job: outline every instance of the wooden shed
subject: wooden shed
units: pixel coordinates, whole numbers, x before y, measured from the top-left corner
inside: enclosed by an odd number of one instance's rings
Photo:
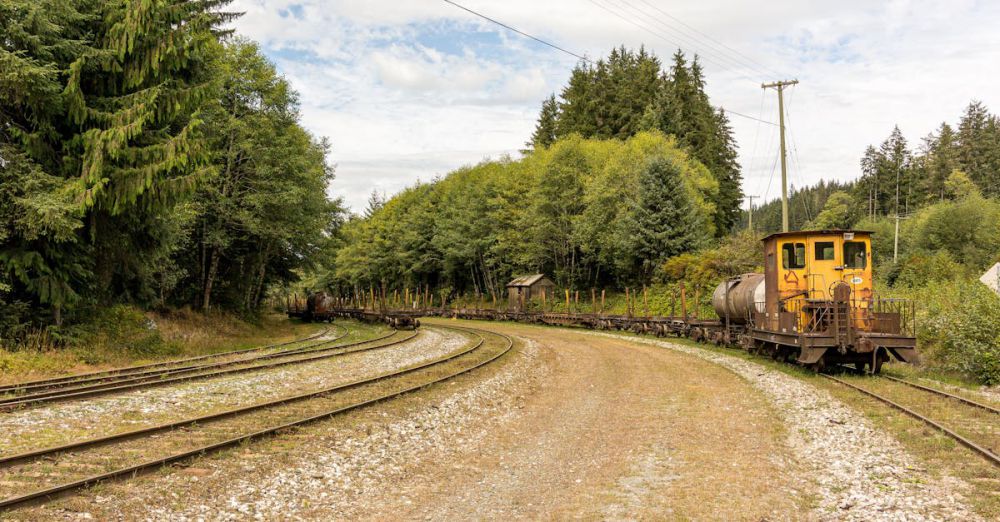
[[[506,286],[508,293],[508,309],[518,311],[533,298],[540,298],[543,292],[548,298],[552,298],[555,290],[555,284],[542,274],[536,274],[518,277],[509,282]]]

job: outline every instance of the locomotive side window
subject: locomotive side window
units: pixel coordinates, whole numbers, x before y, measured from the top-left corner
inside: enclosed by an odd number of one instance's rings
[[[835,259],[835,250],[833,242],[817,242],[815,245],[815,259],[818,261],[831,261]]]
[[[782,247],[782,266],[786,269],[801,269],[805,267],[806,249],[804,243],[785,243]]]
[[[846,241],[843,248],[844,252],[844,264],[846,268],[859,269],[864,269],[867,265],[867,257],[866,246],[864,242],[852,241]]]

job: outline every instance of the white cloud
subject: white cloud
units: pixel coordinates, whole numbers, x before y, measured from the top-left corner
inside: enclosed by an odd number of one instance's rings
[[[678,46],[702,55],[712,101],[736,112],[777,120],[774,91],[761,92],[759,81],[779,79],[774,69],[803,82],[788,93],[792,182],[799,186],[823,179],[852,179],[858,175],[858,160],[867,144],[881,142],[897,122],[913,145],[942,121],[954,121],[970,99],[980,99],[999,112],[1000,48],[1000,4],[960,0],[897,0],[881,3],[856,0],[833,2],[707,0],[669,4],[655,0],[604,0],[504,1],[466,0],[459,2],[573,51],[597,58],[615,45],[646,46],[666,61]],[[492,25],[440,1],[338,0],[236,0],[232,9],[247,12],[235,25],[239,33],[260,41],[301,95],[304,124],[315,133],[331,137],[338,177],[331,191],[359,210],[373,188],[391,193],[419,179],[427,180],[467,163],[519,149],[531,133],[541,99],[564,85],[576,60]],[[772,127],[733,115],[732,120],[749,193],[773,198],[779,191],[776,179],[770,182],[778,142]],[[478,37],[495,45],[468,45]],[[666,12],[701,32],[666,17]]]

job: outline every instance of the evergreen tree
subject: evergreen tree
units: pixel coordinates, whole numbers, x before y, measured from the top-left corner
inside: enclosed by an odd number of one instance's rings
[[[559,107],[554,94],[543,102],[540,114],[533,134],[531,139],[526,145],[532,149],[544,148],[549,146],[557,140],[557,121],[559,117]]]
[[[631,238],[632,248],[643,282],[649,283],[653,273],[667,258],[699,248],[704,239],[699,233],[700,227],[687,194],[680,180],[680,170],[670,160],[654,159],[641,173],[638,199],[634,205],[631,216],[633,234]]]
[[[947,123],[942,123],[937,132],[925,139],[925,147],[923,164],[925,171],[923,179],[924,184],[923,191],[927,199],[933,201],[943,200],[945,196],[945,182],[952,172],[959,168],[958,153],[955,133]]]
[[[960,121],[957,135],[958,149],[958,157],[961,167],[980,188],[985,195],[1000,194],[1000,186],[996,185],[997,178],[1000,165],[997,161],[997,150],[1000,146],[998,139],[995,117],[991,116],[985,106],[980,101],[973,101],[968,106]]]
[[[683,53],[679,51],[673,55],[673,62],[666,80],[662,83],[656,100],[647,113],[644,120],[645,124],[676,136],[692,155],[706,166],[719,183],[719,192],[715,201],[716,209],[715,221],[717,234],[721,236],[729,232],[737,221],[742,197],[740,168],[736,160],[737,156],[736,146],[727,117],[722,110],[716,111],[711,105],[705,89],[705,81],[702,68],[696,57],[689,65]]]
[[[912,156],[908,148],[907,143],[898,126],[895,126],[891,134],[882,144],[879,150],[879,159],[878,164],[879,178],[884,184],[880,192],[889,196],[883,207],[892,209],[894,214],[904,214],[908,211],[911,185],[911,164]]]
[[[595,64],[581,63],[573,71],[569,83],[561,93],[562,102],[558,106],[558,120],[556,126],[556,137],[564,137],[577,133],[585,137],[626,139],[643,129],[643,116],[659,90],[661,66],[658,59],[642,48],[636,53],[621,47],[613,49],[606,60],[600,60]],[[543,104],[543,114],[546,109]]]
[[[200,132],[202,108],[215,91],[217,73],[213,65],[219,50],[220,25],[234,17],[219,10],[228,0],[184,1],[0,0],[0,92],[0,152],[11,168],[3,174],[17,177],[23,183],[16,191],[7,193],[26,214],[3,218],[19,230],[0,249],[0,262],[18,286],[14,290],[51,307],[54,321],[59,324],[62,309],[84,292],[104,300],[140,300],[149,293],[149,267],[173,249],[175,205],[214,172],[207,144]],[[26,227],[23,218],[35,214],[39,223]]]
[[[718,236],[728,235],[739,220],[740,208],[744,196],[742,190],[742,176],[740,166],[737,160],[737,153],[735,140],[727,117],[724,111],[720,109],[716,113],[715,117],[714,134],[710,151],[711,155],[705,164],[713,174],[719,183],[719,192],[716,202],[717,211],[714,217]]]

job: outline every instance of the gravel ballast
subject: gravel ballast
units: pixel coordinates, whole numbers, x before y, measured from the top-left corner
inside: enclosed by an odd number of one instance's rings
[[[334,385],[438,357],[458,349],[469,340],[465,335],[433,329],[423,329],[416,338],[396,346],[274,369],[141,390],[123,394],[26,409],[0,415],[0,429],[5,435],[0,442],[0,452],[12,452],[22,449],[54,444],[66,439],[79,437],[83,434],[95,436],[135,427],[244,405]]]
[[[164,520],[244,520],[249,518],[270,520],[356,519],[365,515],[379,495],[396,496],[400,491],[387,486],[400,485],[406,480],[401,468],[429,461],[446,459],[455,445],[473,447],[495,426],[502,424],[519,411],[518,402],[509,398],[522,391],[525,381],[536,381],[545,375],[547,367],[535,363],[538,349],[533,342],[524,341],[523,348],[514,354],[514,360],[490,376],[453,395],[360,435],[349,428],[330,427],[320,434],[309,449],[277,469],[254,470],[255,464],[249,460],[241,462],[239,454],[224,462],[216,461],[205,465],[222,473],[227,468],[244,466],[247,472],[242,478],[227,482],[225,493],[212,501],[175,509],[162,507],[164,502],[154,499],[143,500],[143,505],[152,506],[141,518]],[[180,491],[199,478],[173,474],[158,484],[158,490]]]

